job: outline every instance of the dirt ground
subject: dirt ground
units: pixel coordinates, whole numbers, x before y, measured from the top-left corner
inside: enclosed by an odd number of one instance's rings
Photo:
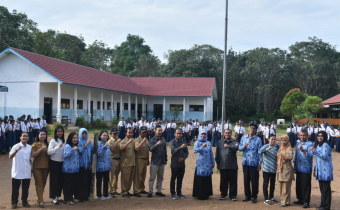
[[[189,146],[189,156],[186,162],[186,170],[183,182],[182,192],[188,198],[175,200],[170,199],[170,182],[171,172],[169,163],[165,169],[163,185],[163,193],[166,194],[166,198],[154,196],[148,199],[145,194],[140,198],[133,197],[129,198],[123,198],[119,196],[110,200],[101,201],[97,200],[81,203],[77,203],[73,206],[69,206],[64,204],[54,205],[49,198],[49,179],[44,193],[45,203],[45,209],[87,209],[91,208],[98,209],[106,209],[110,208],[117,209],[202,209],[219,209],[223,208],[244,209],[276,209],[280,207],[277,203],[269,206],[264,204],[264,198],[262,188],[263,178],[261,170],[260,175],[260,181],[258,199],[258,204],[253,204],[250,202],[241,202],[244,196],[243,181],[243,176],[241,160],[242,152],[238,153],[238,163],[239,167],[238,176],[238,201],[235,202],[228,199],[222,201],[218,200],[220,193],[219,189],[220,179],[218,171],[216,169],[212,177],[213,185],[213,195],[207,200],[201,201],[192,197],[193,182],[196,156],[193,152],[193,146]],[[10,209],[11,203],[11,168],[12,162],[7,155],[0,155],[0,175],[1,179],[0,186],[0,209]],[[332,209],[340,209],[340,164],[338,160],[340,159],[340,153],[333,152],[334,180],[331,185],[332,189]],[[319,205],[321,200],[318,182],[313,179],[312,181],[311,204],[310,202],[311,209]],[[33,175],[29,191],[29,203],[33,206],[30,208],[39,208],[36,201],[37,200]],[[292,183],[292,192],[291,203],[296,200],[295,191],[295,182]],[[278,190],[278,184],[276,184],[275,194],[274,198],[280,202],[280,196]],[[292,204],[288,209],[301,209],[301,206]],[[146,180],[146,189],[148,192],[148,186],[149,170]],[[170,148],[168,146],[168,160],[171,158]],[[22,209],[21,202],[19,200],[19,208]],[[119,191],[120,193],[120,182],[119,185]]]

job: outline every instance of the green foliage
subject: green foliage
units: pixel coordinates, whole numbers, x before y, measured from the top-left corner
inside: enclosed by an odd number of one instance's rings
[[[170,113],[172,116],[174,120],[175,122],[178,117],[179,117],[180,111],[183,111],[183,108],[180,106],[174,106],[170,108]]]
[[[87,122],[84,116],[79,116],[81,117],[77,117],[75,125],[80,127],[84,127]]]
[[[26,14],[18,13],[15,9],[11,14],[6,7],[0,5],[0,52],[4,50],[9,47],[13,47],[18,48],[24,50],[32,51],[33,47],[35,43],[35,34],[39,31],[37,27],[37,23],[28,18]]]
[[[54,135],[54,131],[53,127],[49,126],[51,125],[46,125],[47,132],[49,136],[53,136]]]
[[[108,128],[108,126],[105,122],[100,119],[97,119],[93,121],[92,124],[92,128]]]
[[[294,111],[296,111],[300,114],[299,109],[297,110],[297,107],[300,106],[305,99],[306,98],[306,94],[304,94],[297,88],[296,88],[289,91],[284,98],[281,104],[280,110],[282,113],[283,114],[287,116],[292,116],[292,119],[294,115]]]
[[[106,44],[100,41],[95,40],[93,44],[89,45],[83,54],[81,63],[86,66],[90,67],[104,71],[109,72],[111,68],[110,66],[111,64],[113,49],[109,48]]]
[[[319,111],[320,105],[322,101],[322,99],[317,96],[308,96],[304,102],[303,103],[302,107],[308,115],[315,114]]]
[[[113,119],[111,123],[112,123],[112,127],[117,127],[119,122],[119,119]]]

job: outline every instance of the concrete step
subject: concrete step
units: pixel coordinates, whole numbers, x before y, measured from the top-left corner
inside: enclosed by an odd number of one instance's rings
[[[74,130],[79,130],[80,128],[76,126],[68,126],[67,129],[69,130],[76,131]]]

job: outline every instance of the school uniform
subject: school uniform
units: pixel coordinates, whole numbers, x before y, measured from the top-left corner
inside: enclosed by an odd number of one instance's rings
[[[276,136],[276,126],[277,125],[273,124],[271,125],[271,129],[275,130],[274,131],[274,135]]]
[[[112,164],[111,161],[110,146],[105,146],[106,143],[104,141],[100,140],[98,143],[97,159],[96,174],[97,183],[96,181],[97,196],[100,197],[105,196],[103,197],[108,197],[108,195],[109,173],[111,169]],[[101,190],[102,188],[102,181],[103,183],[103,195]]]
[[[211,142],[212,140],[212,129],[211,131],[212,127],[213,127],[211,123],[210,122],[207,126],[207,137],[208,139],[207,140]]]
[[[313,164],[313,154],[311,150],[310,149],[313,145],[312,141],[307,140],[306,142],[301,142],[303,141],[298,142],[296,146],[295,157],[293,163],[295,164],[296,168],[296,193],[298,201],[302,203],[310,203],[311,185],[312,168]],[[300,149],[297,148],[300,144],[306,152],[306,156]]]
[[[338,130],[337,129],[335,136],[336,134],[335,143],[335,150],[336,152],[340,152],[340,131]]]
[[[294,148],[295,146],[296,141],[296,137],[295,132],[296,132],[294,127],[290,128],[289,126],[286,131],[288,136],[290,140],[291,147]]]
[[[123,139],[125,138],[126,132],[126,122],[124,121],[119,121],[118,125],[119,129],[119,133],[118,138]]]
[[[39,122],[38,122],[34,124],[34,136],[36,137],[38,135],[38,131],[42,128]]]
[[[329,138],[329,144],[332,149],[334,149],[335,141],[335,130],[333,129],[331,129],[329,133],[330,137]]]
[[[27,129],[29,130],[27,130],[29,135],[29,139],[28,144],[32,145],[34,143],[33,130],[33,126],[31,122],[27,122],[27,127],[28,125]]]
[[[187,140],[189,139],[187,138],[188,136],[187,132],[188,130],[186,126],[181,126],[183,127],[179,127],[181,128],[183,133],[182,138],[183,141],[187,143],[189,142]]]
[[[318,136],[319,131],[323,130],[320,128],[315,128],[314,130],[315,136],[314,147],[316,148],[318,145],[317,134]]]
[[[14,145],[16,144],[16,125],[14,124],[12,125],[11,123],[8,128],[9,128],[9,132],[7,142],[8,147],[10,148]]]
[[[216,127],[212,127],[212,146],[215,147],[216,147],[219,140],[220,140],[219,137],[220,130],[218,126],[214,126]]]
[[[163,123],[162,125],[161,123],[162,131],[162,137],[166,139],[167,137],[166,126],[167,125]]]
[[[46,120],[42,119],[41,118],[40,125],[41,129],[45,129],[46,131],[47,124]]]
[[[231,131],[232,129],[232,125],[229,123],[225,123],[224,126],[224,130],[230,129]]]
[[[269,139],[270,135],[275,135],[275,131],[274,130],[270,128],[271,129],[266,128],[264,132],[264,134],[265,142],[262,141],[263,145],[268,144],[269,143]]]
[[[134,184],[135,193],[138,193],[145,192],[145,181],[146,177],[147,167],[149,164],[149,142],[147,141],[142,144],[140,151],[136,151],[136,166],[135,168],[136,172]],[[140,135],[135,141],[134,146],[135,144],[135,149],[138,147],[143,140],[143,139]]]
[[[189,144],[193,138],[193,128],[192,124],[189,123],[186,127],[187,129],[187,143]]]
[[[19,121],[17,121],[15,130],[16,136],[15,134],[16,138],[16,143],[19,143],[20,141],[21,131],[22,133],[21,128],[21,122]]]
[[[64,147],[63,155],[64,159],[62,167],[62,170],[64,178],[63,187],[64,201],[69,202],[69,201],[73,201],[75,193],[76,193],[77,177],[77,173],[79,173],[79,151],[77,150],[73,150],[72,146],[68,144],[67,143]]]
[[[237,140],[239,144],[240,142],[242,137],[245,132],[245,128],[242,126],[238,127],[237,128],[237,132],[236,130],[237,134]]]
[[[28,196],[31,177],[31,162],[30,164],[31,157],[31,153],[32,147],[29,145],[27,143],[25,147],[21,142],[16,144],[12,147],[12,148],[9,154],[10,155],[14,153],[15,153],[19,146],[23,147],[16,153],[17,154],[13,157],[11,174],[12,180],[12,191],[11,204],[17,204],[18,202],[20,185],[22,184],[22,193],[21,198],[23,203],[27,203],[27,200]]]
[[[56,197],[60,197],[62,192],[64,176],[62,171],[64,159],[64,149],[65,143],[60,139],[54,140],[56,139],[51,139],[49,143],[47,154],[50,155],[49,171],[50,169],[50,195],[49,195],[51,199],[55,199]],[[59,147],[60,143],[63,143],[63,146]]]
[[[4,147],[5,149],[3,150],[7,150],[8,146],[8,139],[9,131],[8,124],[7,122],[3,122],[1,126],[2,126],[2,128],[4,139],[4,144],[5,142]]]
[[[198,132],[200,125],[200,123],[198,122],[194,122],[193,125],[194,129],[193,136],[198,136]]]
[[[6,146],[5,135],[5,130],[3,124],[3,122],[0,126],[0,155],[1,153],[1,152],[6,150]]]
[[[135,164],[136,166],[135,159],[135,143],[133,140],[126,148],[125,150],[121,151],[120,156],[121,154],[121,186],[122,194],[123,196],[129,194],[130,188],[131,190],[132,183],[135,179],[134,180],[135,172]],[[121,147],[126,144],[129,140],[126,136],[120,143],[120,147]],[[134,187],[135,192],[133,193],[137,193],[137,184],[135,188]]]

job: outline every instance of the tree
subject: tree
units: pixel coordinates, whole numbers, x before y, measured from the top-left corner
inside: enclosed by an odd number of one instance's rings
[[[82,55],[82,61],[83,65],[97,69],[108,72],[111,70],[110,65],[111,67],[113,49],[109,48],[106,44],[101,41],[94,40],[93,44],[92,44],[87,47],[85,51]]]
[[[144,39],[139,36],[135,35],[128,34],[127,38],[128,39],[119,46],[115,46],[115,48],[113,51],[113,60],[111,72],[116,74],[128,76],[133,76],[133,75],[137,68],[138,64],[139,58],[144,55],[151,55],[152,51],[150,47],[149,46],[144,44]]]
[[[304,102],[303,103],[302,107],[305,112],[310,115],[314,113],[316,117],[317,112],[319,111],[320,105],[322,101],[322,99],[317,96],[308,96]]]
[[[26,14],[18,13],[15,9],[11,14],[6,7],[0,5],[0,52],[9,47],[13,47],[18,48],[23,50],[32,51],[35,43],[35,35],[39,30],[37,27],[37,23],[28,18]]]
[[[152,55],[141,55],[139,59],[138,58],[138,63],[135,71],[133,74],[133,76],[140,77],[153,77],[158,76],[160,75],[161,61],[156,56]]]
[[[174,106],[170,108],[170,113],[172,116],[174,120],[175,122],[178,117],[180,113],[180,111],[183,111],[183,107],[179,106]]]
[[[295,111],[297,107],[302,104],[306,97],[306,95],[302,93],[300,89],[296,88],[289,91],[284,98],[281,104],[280,110],[282,113],[283,114],[287,116],[292,116],[292,121],[294,118],[294,109]]]

